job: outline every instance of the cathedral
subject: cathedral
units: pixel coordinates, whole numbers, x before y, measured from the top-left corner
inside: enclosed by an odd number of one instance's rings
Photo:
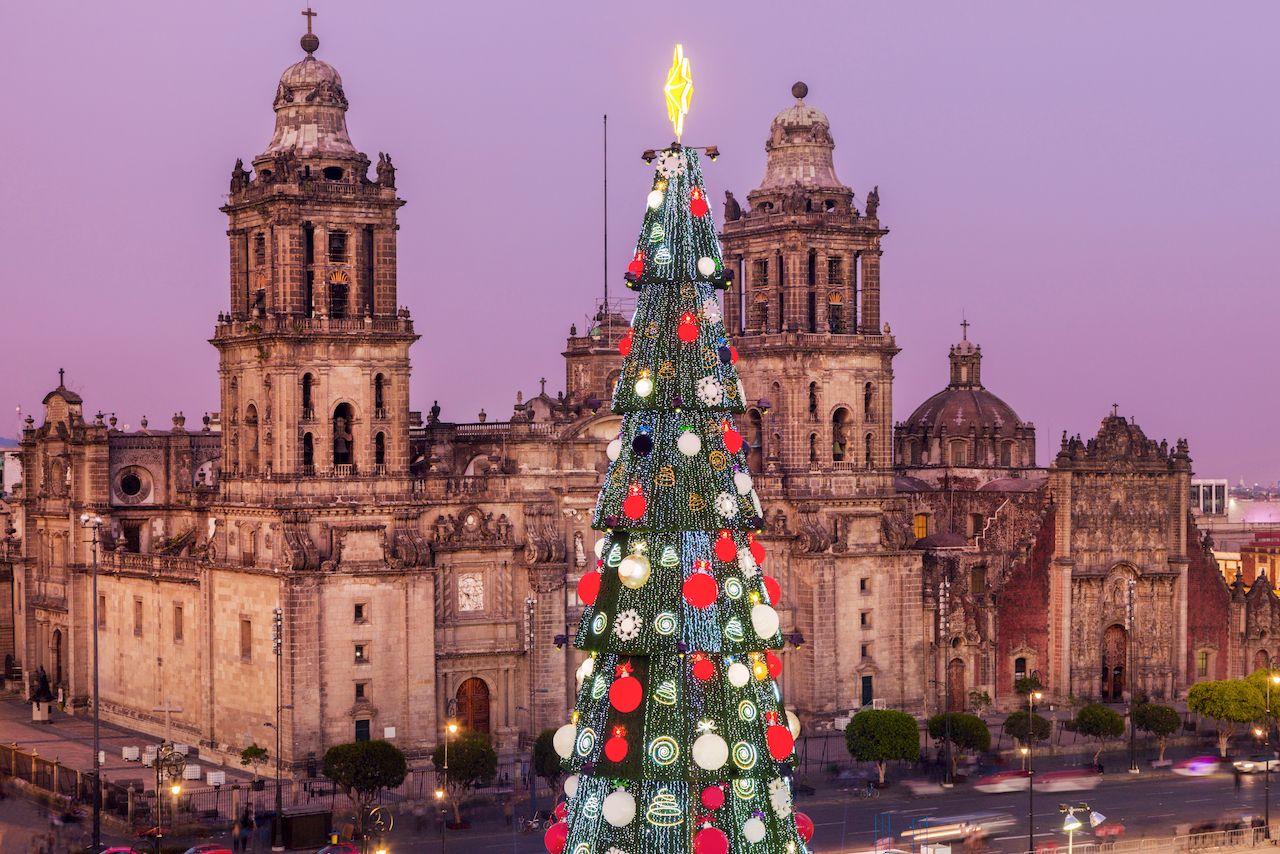
[[[351,141],[343,81],[310,32],[275,88],[273,137],[248,166],[236,160],[227,197],[228,301],[209,339],[220,355],[218,415],[123,430],[59,381],[21,433],[22,479],[5,505],[3,572],[12,579],[10,672],[44,672],[73,715],[92,703],[91,637],[96,603],[101,645],[101,710],[105,717],[225,758],[272,738],[278,678],[283,704],[283,762],[296,772],[337,742],[386,737],[423,763],[449,718],[490,736],[504,759],[520,755],[542,729],[563,723],[573,701],[579,654],[569,644],[582,609],[574,583],[594,560],[591,516],[619,419],[609,408],[630,308],[623,300],[599,305],[590,328],[568,333],[563,391],[517,396],[510,419],[457,424],[411,410],[409,387],[413,317],[397,296],[397,168],[385,153],[374,162]],[[859,196],[837,176],[831,124],[800,82],[769,127],[765,176],[742,202],[726,193],[722,244],[736,281],[723,306],[750,404],[744,425],[771,573],[780,581],[785,694],[813,731],[871,704],[922,713],[969,706],[983,692],[999,707],[1016,704],[1015,681],[1036,675],[1052,695],[1121,702],[1134,691],[1173,700],[1196,680],[1238,675],[1271,656],[1267,631],[1280,615],[1268,581],[1227,583],[1189,514],[1191,463],[1187,442],[1156,442],[1114,408],[1092,438],[1064,436],[1056,458],[1037,464],[1034,427],[981,383],[982,350],[965,332],[950,350],[948,385],[895,424],[892,362],[899,349],[880,309],[880,258],[889,240],[876,187]],[[81,516],[100,517],[97,602],[91,601],[91,537]]]

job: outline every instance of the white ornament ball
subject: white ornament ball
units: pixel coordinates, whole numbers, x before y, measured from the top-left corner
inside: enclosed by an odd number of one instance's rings
[[[735,662],[728,667],[727,672],[727,678],[729,682],[733,687],[738,688],[744,687],[749,683],[751,676],[750,670],[747,666],[740,662]]]
[[[636,802],[634,796],[622,788],[611,793],[603,800],[602,813],[607,822],[615,827],[624,827],[628,825],[634,820],[636,813]]]
[[[566,778],[563,784],[563,789],[566,796],[571,799],[576,796],[579,782],[579,775],[573,774]]]
[[[707,732],[698,737],[693,744],[692,751],[694,761],[701,769],[711,771],[717,770],[725,765],[728,760],[729,754],[728,745],[722,737],[714,733]]]
[[[557,754],[562,758],[567,759],[573,754],[576,737],[576,727],[573,723],[568,723],[557,729],[553,738],[553,746]]]
[[[705,278],[709,278],[715,273],[716,269],[715,259],[705,256],[697,260],[697,267],[699,274]]]
[[[765,604],[756,604],[751,611],[751,620],[753,628],[760,638],[770,638],[778,632],[780,623],[779,617],[775,609]]]
[[[753,817],[746,820],[742,827],[742,832],[745,839],[750,843],[757,843],[763,840],[766,832],[764,823],[759,818]]]
[[[604,548],[606,544],[606,538],[601,537],[594,543],[594,552],[597,558],[603,558],[604,554]]]
[[[619,458],[622,447],[621,439],[614,439],[607,445],[606,452],[607,457],[611,462],[615,461]],[[598,550],[598,557],[600,553]]]
[[[744,577],[749,579],[754,577],[757,573],[757,565],[751,552],[749,547],[744,547],[738,550],[738,566]]]
[[[715,298],[709,298],[703,302],[701,310],[703,316],[705,320],[712,323],[720,321],[722,317],[720,306],[718,302]]]
[[[788,728],[794,740],[800,736],[801,726],[799,719],[792,710],[786,709],[786,715]]]
[[[701,442],[700,438],[694,431],[690,430],[681,434],[677,441],[677,448],[684,456],[695,456],[701,451]]]
[[[736,498],[728,492],[722,492],[715,498],[715,506],[718,513],[723,517],[727,519],[733,518],[738,513],[738,503]]]
[[[740,495],[745,495],[749,493],[754,485],[751,477],[746,471],[739,471],[734,474],[734,482],[735,488]]]
[[[648,558],[643,555],[630,555],[621,561],[618,568],[618,574],[622,584],[626,587],[633,590],[639,589],[645,585],[651,576],[651,564]]]
[[[650,192],[647,197],[647,204],[649,208],[656,209],[662,206],[664,199],[664,193],[660,190],[655,189]]]
[[[638,396],[646,398],[652,394],[654,386],[652,379],[646,377],[642,377],[635,382],[635,391]]]

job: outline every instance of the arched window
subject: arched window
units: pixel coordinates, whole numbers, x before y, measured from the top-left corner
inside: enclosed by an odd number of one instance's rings
[[[383,374],[380,373],[375,376],[374,383],[374,399],[375,417],[385,417],[384,402],[384,390],[385,382]]]
[[[828,300],[828,323],[829,331],[834,334],[839,334],[845,332],[845,327],[843,307],[844,307],[844,296],[837,292],[829,295]]]
[[[354,455],[353,410],[350,404],[342,403],[335,408],[333,416],[333,465],[338,466],[348,466],[354,464]]]
[[[1001,466],[1010,467],[1013,465],[1013,455],[1014,443],[1005,441],[1001,445],[1000,456]]]
[[[386,453],[385,442],[385,434],[379,431],[375,436],[374,446],[375,456],[375,465],[381,466],[385,466],[385,457]]]
[[[976,566],[971,568],[970,573],[970,594],[977,594],[985,592],[987,579],[987,569],[983,566]]]
[[[758,473],[762,470],[763,444],[763,437],[762,416],[759,410],[752,408],[748,414],[748,434],[747,438],[748,454],[748,466],[752,472]]]
[[[808,387],[808,406],[810,417],[817,418],[819,406],[818,385],[816,382],[811,382]]]
[[[329,277],[329,315],[335,319],[342,319],[348,317],[348,305],[350,282],[350,278],[344,271],[336,271]]]
[[[915,438],[908,441],[909,454],[908,455],[909,460],[912,465],[918,465],[922,464],[922,452],[921,445]]]
[[[873,434],[867,433],[864,437],[864,467],[869,470],[873,468],[874,461],[873,458],[873,447],[874,441]]]
[[[869,382],[864,385],[863,394],[864,412],[863,416],[865,422],[873,420],[873,408],[874,386]]]
[[[952,466],[964,466],[968,465],[967,449],[967,442],[961,439],[951,440],[948,447],[949,455],[949,464]]]
[[[314,439],[312,433],[306,432],[302,439],[302,465],[304,474],[314,474]]]
[[[815,466],[818,462],[818,435],[815,433],[811,433],[809,437],[809,462],[811,466]]]
[[[311,373],[305,373],[302,378],[302,400],[303,418],[307,420],[314,418],[314,412],[313,391],[314,381]]]
[[[1015,682],[1023,679],[1027,677],[1027,659],[1024,657],[1017,657],[1014,662],[1014,678]]]
[[[848,409],[844,407],[838,407],[832,415],[832,460],[838,462],[846,460],[848,456],[848,444],[850,440],[850,433],[851,415]]]
[[[246,440],[244,446],[244,455],[243,468],[246,474],[256,474],[258,469],[259,453],[259,422],[255,404],[249,404],[245,411],[244,422],[246,433]]]

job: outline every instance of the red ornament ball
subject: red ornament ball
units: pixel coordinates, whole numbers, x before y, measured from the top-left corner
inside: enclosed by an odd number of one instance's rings
[[[626,758],[628,751],[628,743],[625,737],[616,735],[611,737],[605,742],[604,753],[607,759],[614,762],[621,762]]]
[[[706,786],[701,793],[701,801],[704,807],[710,810],[714,810],[719,808],[724,804],[725,798],[724,790],[718,786]]]
[[[812,838],[815,831],[814,823],[811,818],[804,813],[798,811],[794,813],[795,817],[797,830],[803,841],[807,844]]]
[[[643,274],[644,270],[644,258],[643,253],[637,251],[636,255],[628,265],[627,270],[634,275],[639,276]]]
[[[718,596],[718,588],[715,580],[710,574],[703,572],[695,572],[686,578],[683,584],[682,591],[683,597],[688,604],[696,608],[706,608],[714,604]]]
[[[618,346],[619,354],[625,358],[630,354],[633,342],[633,330],[629,329],[626,334],[619,342]]]
[[[588,606],[594,606],[600,590],[603,575],[598,571],[593,570],[582,574],[577,586],[577,593],[582,602]]]
[[[694,854],[728,854],[729,844],[726,834],[718,828],[712,827],[706,827],[696,832],[694,840]]]
[[[690,211],[693,216],[700,218],[705,216],[709,211],[709,205],[703,196],[699,194],[691,198]]]
[[[794,749],[794,738],[787,727],[775,724],[768,727],[766,733],[766,738],[770,754],[776,761],[783,761],[791,755]]]
[[[679,340],[685,343],[691,343],[697,340],[699,332],[699,328],[696,319],[690,314],[686,314],[681,320],[678,326],[677,333]]]
[[[564,821],[567,815],[567,803],[564,801],[560,801],[553,812],[556,819],[560,821]]]
[[[762,566],[765,560],[766,554],[765,550],[762,544],[753,538],[752,538],[749,546],[753,559],[758,566]]]
[[[730,353],[730,363],[735,365],[738,360],[738,352],[736,348],[731,345],[729,346]]]
[[[714,662],[711,659],[703,657],[695,661],[692,666],[692,672],[695,677],[701,681],[705,682],[715,677],[716,670]]]
[[[767,667],[769,673],[772,678],[777,679],[782,672],[783,668],[782,660],[771,650],[765,653]]]
[[[740,450],[743,444],[743,440],[742,436],[737,430],[730,428],[723,433],[723,440],[725,448],[730,454],[735,454]]]
[[[647,501],[644,495],[636,493],[628,496],[623,503],[623,512],[630,520],[640,520],[645,514],[647,505]]]
[[[568,827],[566,822],[558,822],[551,825],[544,834],[544,844],[549,854],[562,854],[566,844],[568,833]]]
[[[630,713],[639,707],[643,696],[643,689],[639,679],[628,676],[619,678],[611,685],[609,692],[610,704],[620,713]]]
[[[776,579],[768,575],[764,575],[763,580],[764,586],[769,599],[769,604],[775,606],[779,604],[781,596],[781,589],[779,584]]]
[[[714,551],[716,558],[724,562],[731,562],[735,560],[737,552],[737,547],[730,533],[726,530],[721,532],[714,546]]]

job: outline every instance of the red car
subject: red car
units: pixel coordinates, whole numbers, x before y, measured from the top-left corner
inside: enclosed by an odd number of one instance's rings
[[[974,790],[986,793],[1002,793],[1027,790],[1029,775],[1026,770],[1012,770],[1001,772],[976,780],[973,785]]]
[[[185,854],[234,854],[222,844],[211,843],[207,843],[194,846],[186,850]]]

